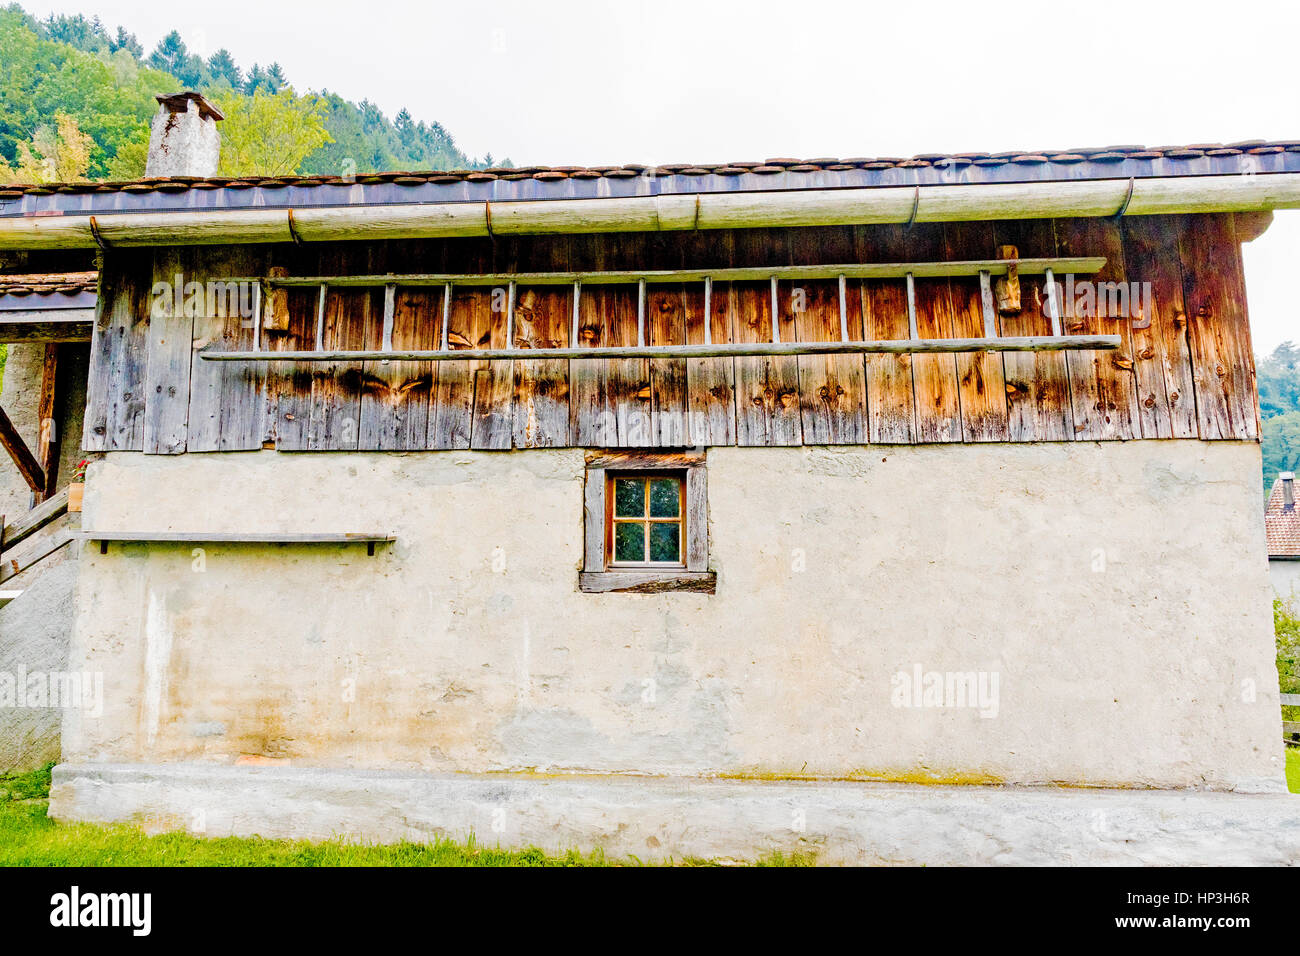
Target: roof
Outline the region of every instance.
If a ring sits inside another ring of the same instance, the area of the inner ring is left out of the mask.
[[[1288,512],[1283,512],[1283,482],[1280,477],[1275,482],[1270,493],[1265,514],[1265,526],[1269,557],[1289,557],[1300,558],[1300,509],[1294,508]]]
[[[0,312],[22,312],[58,309],[81,309],[93,307],[97,296],[97,271],[83,272],[0,275]]]
[[[169,95],[159,95],[155,97],[158,103],[173,113],[182,113],[188,111],[190,102],[194,103],[200,115],[216,121],[224,120],[223,114],[200,93],[192,91],[186,91]]]
[[[920,154],[912,157],[775,158],[707,164],[673,163],[656,166],[534,166],[472,170],[399,171],[356,175],[298,175],[274,177],[157,177],[131,181],[0,186],[0,217],[202,209],[267,208],[381,204],[543,200],[721,192],[1094,180],[1160,177],[1228,176],[1300,172],[1300,140],[1257,141],[1148,148],[1134,145],[999,153]]]

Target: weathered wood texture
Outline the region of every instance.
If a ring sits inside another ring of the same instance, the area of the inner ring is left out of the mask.
[[[287,450],[380,450],[617,447],[1104,440],[1151,438],[1257,439],[1258,424],[1239,241],[1233,217],[1207,215],[880,226],[333,243],[248,249],[222,247],[107,251],[94,336],[84,444],[87,450],[167,453],[276,447]],[[1044,275],[1021,273],[1016,283],[974,276],[922,277],[903,277],[715,281],[706,295],[704,282],[582,285],[575,314],[572,284],[516,284],[404,287],[290,287],[277,294],[261,333],[239,309],[216,314],[205,304],[150,316],[154,283],[201,283],[283,269],[288,276],[487,275],[651,269],[771,268],[846,263],[910,263],[993,259],[1008,245],[1022,258],[1105,256],[1107,266],[1096,276],[1054,276],[1061,332],[1120,335],[1119,351],[577,359],[531,357],[536,348],[883,339],[940,338],[1051,334],[1053,322]],[[465,351],[465,361],[270,364],[202,361],[196,350],[437,349]],[[508,348],[517,355],[475,360],[474,351]]]

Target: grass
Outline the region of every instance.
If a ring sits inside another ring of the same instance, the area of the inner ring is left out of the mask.
[[[1286,766],[1285,771],[1288,788],[1292,793],[1300,794],[1300,748],[1292,746],[1286,746]]]
[[[319,842],[227,837],[211,839],[176,833],[149,836],[134,825],[57,824],[47,816],[50,767],[24,774],[0,775],[0,866],[243,866],[519,867],[641,866],[639,859],[607,860],[601,852],[552,854],[539,849],[507,850],[484,847],[472,840],[463,843],[447,840],[419,844],[365,845],[334,840]],[[814,863],[813,857],[774,854],[756,862],[757,866],[808,866]],[[686,866],[715,865],[711,860],[687,859],[671,863]]]

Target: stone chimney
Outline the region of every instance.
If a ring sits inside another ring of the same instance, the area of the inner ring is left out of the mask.
[[[199,93],[187,91],[157,98],[160,106],[152,122],[145,175],[151,177],[189,176],[194,177],[210,177],[217,173],[220,144],[216,123],[225,117]]]
[[[1295,511],[1295,503],[1294,480],[1295,476],[1293,472],[1283,472],[1279,474],[1282,484],[1282,509],[1284,513]]]

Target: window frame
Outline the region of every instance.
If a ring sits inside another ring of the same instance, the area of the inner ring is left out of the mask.
[[[687,476],[684,469],[662,471],[606,469],[606,515],[605,570],[649,569],[658,570],[685,570],[688,538],[687,486]],[[644,526],[645,549],[646,559],[641,561],[620,561],[615,558],[614,542],[617,523],[635,523]],[[616,482],[622,479],[642,480],[644,484],[646,497],[644,514],[640,517],[617,516],[614,488]],[[679,525],[678,551],[679,559],[675,561],[650,561],[650,537],[649,526],[656,523]],[[649,482],[655,479],[670,479],[678,484],[678,514],[672,517],[656,518],[650,514]]]
[[[715,593],[716,573],[708,568],[707,479],[704,450],[687,450],[663,453],[635,452],[597,452],[588,454],[585,472],[584,507],[584,556],[579,578],[579,590],[594,593],[621,591],[647,593],[677,590]],[[672,476],[681,478],[681,534],[682,558],[680,563],[618,563],[612,561],[612,476],[637,477]]]

